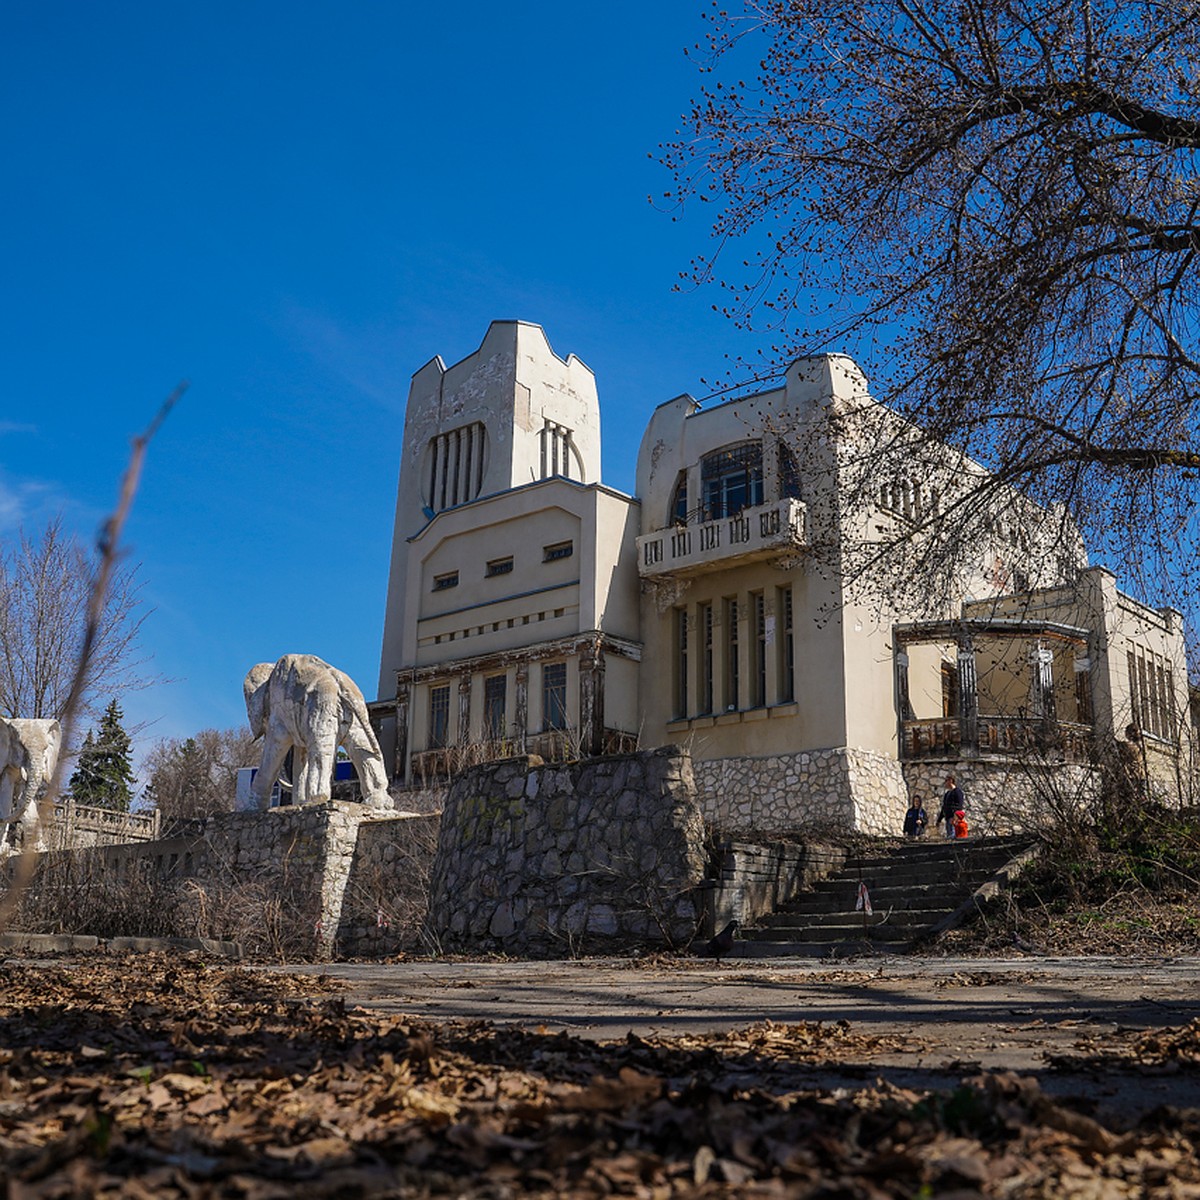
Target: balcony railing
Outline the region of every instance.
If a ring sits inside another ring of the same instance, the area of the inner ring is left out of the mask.
[[[639,569],[641,576],[650,578],[694,574],[739,563],[794,553],[807,545],[806,505],[791,498],[747,509],[734,516],[666,529],[637,538]]]
[[[1048,725],[1039,718],[979,714],[978,720],[978,754],[1020,755],[1030,753],[1057,755],[1070,762],[1087,762],[1094,729],[1089,725],[1064,721],[1052,722]],[[903,721],[903,757],[907,759],[932,758],[955,758],[964,755],[961,720],[956,717]]]

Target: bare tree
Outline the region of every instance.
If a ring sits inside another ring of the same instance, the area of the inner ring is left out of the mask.
[[[692,280],[726,289],[725,312],[744,326],[770,331],[772,344],[752,373],[769,378],[799,353],[848,350],[865,366],[875,391],[912,422],[909,438],[949,443],[993,472],[978,485],[1012,487],[1046,504],[1062,502],[1093,545],[1155,600],[1174,595],[1194,569],[1200,524],[1196,508],[1200,456],[1200,20],[1193,0],[748,0],[740,14],[717,13],[703,69],[712,75],[679,138],[662,152],[676,179],[671,200],[713,204],[715,251],[693,262]],[[973,512],[966,495],[934,516],[942,527]]]
[[[235,797],[237,769],[258,762],[254,739],[248,730],[239,727],[227,730],[205,729],[188,739],[163,739],[149,752],[143,764],[142,773],[149,776],[147,799],[153,802],[165,820],[182,819],[232,811]]]
[[[62,718],[81,654],[97,567],[76,539],[64,531],[61,517],[56,517],[35,537],[21,531],[15,544],[0,549],[0,715],[11,717]],[[97,703],[152,682],[139,671],[147,663],[138,650],[138,636],[147,613],[141,605],[136,567],[121,566],[114,571],[104,601],[82,686],[78,712],[85,720],[98,714]]]

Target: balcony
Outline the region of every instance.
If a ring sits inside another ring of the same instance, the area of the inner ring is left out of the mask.
[[[746,509],[734,516],[669,528],[637,538],[639,573],[643,579],[683,578],[709,571],[761,560],[794,555],[806,546],[806,506],[798,500],[791,498]]]

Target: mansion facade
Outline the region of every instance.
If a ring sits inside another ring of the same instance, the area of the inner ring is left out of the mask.
[[[393,780],[411,787],[428,785],[473,762],[532,752],[556,760],[676,743],[688,746],[706,817],[728,827],[776,829],[818,825],[897,833],[911,793],[929,802],[947,769],[965,779],[975,813],[996,829],[1012,822],[1000,801],[1014,791],[1014,762],[1085,764],[1092,744],[1138,725],[1151,775],[1177,777],[1190,726],[1181,616],[1123,596],[1107,569],[1088,566],[1085,548],[1064,514],[1048,543],[1037,535],[1045,512],[1013,493],[970,570],[926,602],[893,591],[885,574],[846,570],[853,547],[937,512],[964,469],[946,446],[947,469],[899,471],[863,487],[857,417],[887,435],[899,418],[873,400],[855,363],[840,354],[798,360],[777,389],[705,407],[686,395],[655,408],[641,439],[634,498],[601,483],[599,406],[594,376],[578,358],[558,358],[539,325],[495,321],[477,352],[449,368],[437,357],[414,375],[406,411],[378,693],[371,711]]]

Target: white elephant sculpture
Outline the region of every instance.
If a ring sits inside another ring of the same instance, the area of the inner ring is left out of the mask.
[[[358,775],[364,802],[373,806],[391,807],[383,757],[369,721],[364,695],[348,676],[313,655],[287,654],[274,663],[259,663],[246,674],[244,691],[250,728],[255,737],[265,738],[260,767],[252,786],[252,795],[259,810],[268,809],[271,791],[289,751],[293,749],[293,797],[295,804],[313,804],[329,801],[338,746],[347,751]]]
[[[15,827],[22,850],[46,850],[39,818],[38,797],[44,783],[48,782],[57,764],[62,740],[61,726],[57,720],[13,718],[0,718],[0,823],[0,854],[9,852],[11,832]]]

